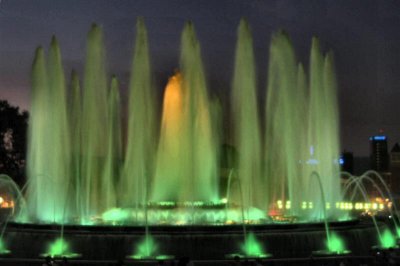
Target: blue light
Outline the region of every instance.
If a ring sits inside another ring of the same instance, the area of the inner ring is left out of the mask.
[[[314,146],[311,145],[309,151],[310,151],[310,155],[313,156],[314,154]]]
[[[386,140],[386,136],[373,136],[373,140]]]
[[[316,165],[320,163],[319,162],[317,159],[311,158],[305,163],[312,165]]]
[[[342,165],[344,164],[344,159],[342,158],[339,159],[339,164]]]

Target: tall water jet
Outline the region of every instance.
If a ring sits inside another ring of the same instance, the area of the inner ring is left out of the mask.
[[[84,83],[83,90],[82,125],[82,139],[81,148],[82,152],[81,167],[81,193],[83,194],[82,201],[79,205],[80,207],[79,213],[81,218],[87,221],[90,216],[100,213],[105,210],[105,206],[102,206],[101,199],[104,195],[100,194],[100,180],[104,170],[104,159],[106,155],[108,147],[108,132],[104,129],[109,129],[107,103],[107,88],[106,75],[104,61],[105,54],[103,44],[103,34],[101,28],[93,24],[88,36]]]
[[[164,100],[164,108],[166,112],[171,111],[170,115],[164,112],[159,146],[155,180],[152,199],[156,200],[200,201],[212,202],[218,200],[217,177],[217,153],[215,135],[212,129],[212,123],[210,111],[210,106],[201,57],[200,47],[193,26],[190,22],[185,24],[181,39],[181,51],[180,64],[182,71],[182,79],[179,75],[170,80],[171,84],[170,89],[165,95],[172,98]],[[168,166],[166,159],[170,153],[175,154],[177,160],[170,161]],[[172,186],[166,185],[161,179],[168,180],[175,180]],[[173,138],[180,141],[175,143],[176,147],[172,147]],[[177,114],[180,107],[183,112],[176,117],[172,114]],[[174,130],[178,135],[173,136]]]
[[[312,189],[311,173],[315,171],[321,175],[323,187],[326,197],[327,205],[336,202],[339,198],[339,152],[336,86],[333,68],[332,56],[328,55],[324,61],[317,42],[314,38],[311,50],[309,86],[302,65],[297,63],[292,45],[286,33],[280,32],[274,35],[271,43],[268,76],[268,92],[266,109],[265,166],[265,175],[268,181],[269,194],[273,202],[279,199],[292,202],[289,214],[299,216],[301,202],[314,202],[313,211],[307,214],[308,218],[322,218],[325,206]]]
[[[50,113],[51,117],[50,120],[53,126],[51,127],[52,135],[51,133],[52,138],[51,142],[55,145],[52,148],[52,161],[48,161],[48,166],[54,168],[50,170],[54,175],[54,185],[53,187],[55,195],[54,200],[58,200],[58,205],[54,208],[59,208],[56,215],[64,222],[65,216],[69,216],[68,212],[71,211],[67,204],[70,188],[70,145],[68,121],[67,110],[67,102],[64,70],[62,64],[60,48],[54,35],[51,42],[49,53],[48,65],[50,96]]]
[[[253,43],[250,28],[246,20],[242,19],[238,29],[238,37],[235,56],[235,66],[233,82],[232,103],[233,108],[235,144],[238,150],[239,157],[238,164],[238,173],[242,194],[236,197],[235,201],[246,207],[254,206],[266,209],[268,205],[267,200],[267,196],[261,185],[256,184],[264,184],[263,178],[261,174],[261,148],[260,131],[256,90],[256,83],[255,66],[253,48]]]
[[[28,194],[29,195],[30,209],[35,218],[43,221],[58,222],[63,222],[64,216],[66,209],[67,196],[69,187],[69,166],[70,158],[68,132],[67,109],[65,83],[60,51],[57,41],[53,36],[50,48],[48,63],[46,67],[43,49],[39,48],[37,49],[32,71],[32,97],[31,120],[29,131],[28,168],[28,174],[31,183]]]
[[[178,200],[178,190],[182,178],[181,169],[182,165],[178,163],[185,155],[182,146],[182,137],[184,133],[183,120],[184,122],[183,105],[183,94],[181,85],[182,81],[182,75],[178,73],[169,79],[164,95],[161,126],[160,138],[158,147],[156,168],[154,186],[151,199],[155,201],[168,200]]]
[[[28,201],[30,213],[38,218],[45,219],[49,218],[44,211],[50,209],[51,204],[50,200],[46,201],[45,202],[43,197],[47,197],[48,186],[44,186],[46,168],[46,159],[49,155],[46,149],[45,141],[46,139],[46,124],[47,121],[46,116],[47,114],[46,109],[48,93],[47,77],[45,59],[43,48],[39,46],[36,50],[32,68],[32,73],[31,77],[32,81],[32,95],[31,112],[28,137],[29,138],[27,161],[27,172],[29,177],[30,183],[28,194]],[[39,208],[40,204],[43,200],[48,208]]]
[[[143,19],[139,18],[136,25],[136,37],[130,85],[128,130],[127,137],[127,147],[125,157],[125,162],[122,177],[120,182],[119,191],[121,197],[120,204],[123,207],[137,207],[147,203],[150,180],[154,172],[155,139],[155,111],[154,94],[151,82],[150,61],[148,48],[147,31]]]
[[[320,50],[319,42],[317,38],[313,38],[312,43],[310,59],[310,73],[309,98],[310,96],[308,124],[309,122],[308,145],[310,148],[310,154],[313,158],[313,164],[309,164],[311,171],[315,171],[320,174],[327,202],[335,202],[340,199],[339,166],[339,146],[338,113],[336,91],[336,82],[334,72],[332,54],[329,54],[324,58]],[[322,215],[321,209],[327,206],[317,206],[313,214],[315,218]],[[308,193],[313,201],[318,202],[315,198],[315,194]]]
[[[297,215],[299,211],[301,195],[303,194],[302,181],[305,175],[302,172],[300,161],[306,158],[301,157],[305,147],[303,144],[306,140],[306,131],[307,125],[303,124],[306,114],[303,106],[306,106],[305,93],[305,80],[304,73],[301,66],[297,67],[297,64],[292,44],[286,32],[280,31],[273,36],[270,47],[268,76],[266,114],[265,147],[265,175],[268,182],[268,189],[270,197],[273,203],[280,200],[293,202],[290,211],[292,215]]]
[[[295,125],[297,133],[297,138],[301,138],[303,140],[296,143],[298,157],[293,158],[294,160],[299,159],[300,167],[298,164],[297,171],[298,169],[297,179],[291,191],[296,194],[294,197],[296,206],[295,207],[294,214],[299,213],[300,201],[301,199],[303,205],[308,199],[308,193],[311,193],[308,186],[311,175],[309,169],[307,169],[307,165],[313,162],[310,158],[309,148],[307,140],[308,140],[308,134],[309,126],[307,117],[309,112],[308,85],[308,80],[303,65],[298,62],[297,71],[296,84],[297,88],[296,95],[296,103],[297,112],[295,112],[296,118],[296,123]],[[296,184],[299,187],[296,189]]]
[[[120,162],[122,157],[121,146],[121,121],[119,89],[118,79],[114,75],[111,80],[111,87],[108,96],[108,111],[109,125],[107,137],[108,137],[107,148],[104,169],[100,184],[100,192],[103,197],[101,198],[102,202],[101,204],[104,208],[106,210],[110,209],[116,206],[117,202],[116,203],[117,197],[115,184],[117,184],[120,172]]]
[[[180,196],[182,201],[186,200],[212,202],[218,200],[217,175],[218,171],[217,160],[217,148],[219,144],[214,137],[212,127],[212,117],[210,111],[210,102],[207,89],[203,65],[201,57],[201,51],[200,44],[197,38],[193,24],[189,21],[185,26],[181,38],[181,46],[180,65],[183,76],[183,82],[181,83],[184,95],[184,113],[186,118],[183,122],[185,126],[187,143],[184,147],[189,153],[188,164],[186,170],[186,176],[182,179],[185,190]]]
[[[81,189],[82,182],[80,172],[81,174],[81,159],[82,153],[81,149],[82,137],[81,133],[82,129],[81,116],[82,118],[82,99],[80,83],[78,75],[75,71],[72,71],[71,76],[69,98],[69,103],[68,107],[70,132],[71,154],[71,185],[73,189],[71,191],[71,207],[76,215],[81,213],[76,213],[80,208],[79,204],[81,204],[83,195]]]

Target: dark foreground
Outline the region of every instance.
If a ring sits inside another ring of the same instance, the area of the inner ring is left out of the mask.
[[[38,257],[47,251],[49,244],[61,236],[61,227],[57,225],[20,224],[12,223],[7,226],[4,237],[7,247],[12,252],[9,256],[0,258],[0,265],[128,265],[258,265],[400,265],[397,261],[398,253],[394,250],[376,253],[371,251],[371,247],[377,244],[376,231],[372,224],[358,221],[332,223],[329,227],[345,240],[346,246],[352,253],[346,256],[314,257],[311,252],[325,248],[325,233],[323,224],[285,224],[248,226],[246,231],[254,233],[257,239],[262,245],[266,251],[274,256],[267,259],[225,259],[227,254],[240,253],[240,248],[243,241],[243,231],[242,226],[152,226],[149,230],[158,247],[159,253],[173,255],[175,259],[134,261],[126,259],[126,255],[132,255],[140,242],[143,241],[145,228],[141,227],[77,226],[64,226],[64,238],[69,244],[71,251],[81,254],[81,258],[73,259],[60,259],[52,260]],[[380,228],[386,227],[382,222]]]

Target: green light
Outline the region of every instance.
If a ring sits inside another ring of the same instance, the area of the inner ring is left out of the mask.
[[[158,252],[158,246],[150,235],[146,235],[144,239],[137,245],[135,254],[127,256],[127,258],[135,260],[158,260],[156,261],[173,260],[175,256],[162,254],[156,255]]]
[[[43,257],[47,257],[49,256],[54,258],[55,257],[60,257],[73,258],[80,257],[80,254],[74,253],[72,253],[69,249],[69,244],[62,238],[58,238],[57,240],[49,245],[48,252],[40,255]]]
[[[0,239],[0,255],[3,255],[11,253],[10,250],[7,249],[5,244],[3,240],[4,239]]]
[[[168,255],[159,255],[155,257],[157,261],[158,260],[170,260],[174,259],[174,256]]]
[[[138,244],[135,255],[131,257],[134,258],[141,258],[150,257],[154,255],[157,251],[158,249],[157,245],[151,236],[145,236],[145,238]]]
[[[253,233],[249,233],[246,238],[245,243],[241,246],[242,250],[246,256],[257,257],[264,253],[263,249],[261,245],[257,240],[254,234]]]
[[[107,211],[102,214],[102,219],[105,221],[119,222],[121,221],[128,220],[129,218],[129,211],[118,208],[114,208]]]
[[[60,238],[61,239],[57,239],[52,245],[51,243],[49,253],[52,257],[53,256],[61,255],[67,252],[69,247],[68,243],[65,242],[65,240]]]
[[[328,249],[331,253],[332,252],[339,254],[344,252],[345,251],[345,247],[343,241],[336,233],[332,232],[330,236],[329,242],[327,244]]]
[[[396,246],[396,242],[395,238],[392,233],[391,233],[389,229],[386,229],[382,235],[380,239],[381,245],[384,248],[394,248]]]
[[[85,226],[89,226],[94,225],[94,222],[88,219],[81,219],[80,224],[81,225]]]
[[[251,221],[255,221],[266,218],[265,217],[265,215],[263,211],[259,209],[255,208],[249,208],[247,209],[248,219]]]

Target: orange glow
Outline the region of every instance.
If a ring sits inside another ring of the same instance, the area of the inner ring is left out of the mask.
[[[14,206],[14,201],[12,200],[7,200],[6,198],[2,197],[0,197],[0,208],[13,208]]]
[[[165,92],[164,97],[162,119],[162,125],[165,126],[168,120],[168,125],[171,125],[172,132],[171,133],[175,135],[176,131],[179,130],[179,126],[181,119],[183,108],[182,97],[183,99],[182,92],[181,84],[182,80],[182,77],[180,73],[177,73],[169,79]]]

